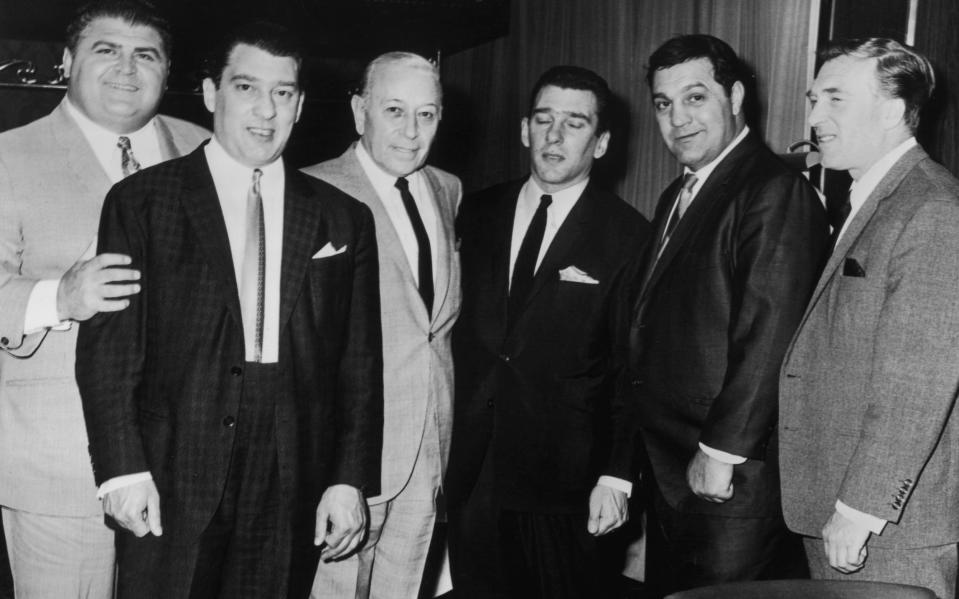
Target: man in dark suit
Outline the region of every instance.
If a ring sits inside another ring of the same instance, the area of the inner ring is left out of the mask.
[[[115,574],[114,533],[104,523],[87,452],[88,442],[73,368],[78,324],[98,311],[122,310],[136,285],[115,285],[113,281],[130,279],[126,256],[111,254],[93,256],[101,205],[111,185],[134,171],[188,153],[210,135],[198,125],[157,114],[170,68],[170,26],[150,4],[136,0],[102,0],[82,6],[68,27],[62,63],[68,90],[59,105],[47,116],[0,135],[0,504],[18,597],[56,597],[60,599],[113,599]]]
[[[611,401],[628,323],[628,310],[624,302],[627,264],[640,253],[648,236],[648,223],[622,200],[593,186],[588,177],[594,160],[605,154],[610,137],[607,108],[611,94],[605,81],[591,70],[561,65],[545,72],[533,88],[528,116],[522,120],[522,142],[531,152],[531,177],[488,189],[465,201],[458,220],[463,278],[463,309],[454,334],[456,396],[451,454],[446,482],[451,520],[450,547],[454,590],[462,597],[602,597],[606,594],[595,537],[619,527],[627,518],[627,498],[631,491],[634,422],[624,405]]]
[[[648,582],[666,592],[724,581],[805,575],[800,540],[787,531],[781,518],[775,436],[778,371],[785,348],[801,316],[826,252],[828,230],[823,207],[809,182],[786,167],[746,125],[743,109],[748,77],[733,50],[723,41],[707,35],[688,35],[670,39],[650,56],[647,78],[655,112],[666,145],[684,167],[684,173],[661,195],[654,221],[655,236],[646,253],[631,332],[629,364],[623,392],[638,402],[650,496]]]
[[[959,180],[929,157],[915,140],[921,109],[932,94],[935,79],[932,64],[914,50],[887,38],[839,41],[823,52],[823,64],[808,94],[813,106],[807,121],[815,129],[825,167],[849,172],[852,179],[847,217],[784,362],[780,380],[780,438],[784,516],[790,528],[803,535],[813,578],[873,580],[926,586],[945,599],[956,595],[959,494],[959,416],[955,407],[959,378],[956,360],[959,349]]]
[[[300,53],[283,29],[263,22],[236,29],[215,56],[203,85],[204,102],[214,118],[214,139],[188,156],[145,171],[114,187],[105,201],[100,229],[100,250],[127,254],[142,273],[142,290],[123,312],[99,315],[82,327],[78,343],[77,373],[90,440],[90,451],[106,514],[134,534],[119,534],[119,598],[254,598],[307,597],[321,544],[326,560],[352,552],[366,528],[364,494],[378,491],[382,419],[382,372],[376,247],[370,210],[329,185],[286,168],[280,156],[304,102],[299,83]]]

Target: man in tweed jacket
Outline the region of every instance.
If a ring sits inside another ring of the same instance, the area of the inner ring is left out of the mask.
[[[955,595],[959,514],[959,421],[953,409],[959,381],[959,182],[915,143],[919,111],[933,90],[933,70],[927,59],[892,40],[874,39],[841,43],[830,48],[809,94],[813,107],[808,122],[815,128],[825,166],[851,174],[850,211],[785,360],[780,376],[780,430],[782,497],[787,526],[806,536],[807,553],[813,577],[876,580],[927,586],[944,599]]]

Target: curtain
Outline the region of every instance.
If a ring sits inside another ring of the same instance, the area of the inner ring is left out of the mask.
[[[760,112],[759,129],[774,151],[784,152],[787,145],[806,136],[804,95],[810,80],[807,72],[810,11],[815,0],[512,0],[509,35],[444,58],[441,66],[446,94],[441,132],[432,161],[461,175],[468,192],[528,174],[528,155],[519,138],[520,121],[527,111],[529,91],[539,74],[556,64],[574,64],[590,68],[606,78],[616,96],[610,153],[595,165],[595,178],[650,217],[660,192],[681,170],[664,146],[652,111],[645,79],[645,65],[649,54],[670,36],[688,33],[709,33],[727,41],[756,72]]]

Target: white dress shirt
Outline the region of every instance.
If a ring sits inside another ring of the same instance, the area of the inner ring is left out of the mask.
[[[509,278],[510,283],[520,246],[536,211],[540,203],[540,199],[545,193],[531,177],[520,190],[514,214],[510,251]],[[567,188],[550,194],[552,201],[547,210],[547,221],[543,239],[534,269],[534,274],[539,267],[551,243],[588,184],[588,179]],[[607,475],[601,475],[598,480],[598,484],[620,491],[630,497],[632,489],[632,482]]]
[[[115,183],[123,178],[121,162],[121,151],[117,144],[120,136],[104,128],[87,117],[67,99],[65,106],[67,112],[76,123],[111,183]],[[24,333],[29,334],[38,332],[46,328],[57,330],[68,330],[71,326],[70,321],[60,321],[57,306],[57,294],[60,278],[39,280],[34,286],[28,299],[24,323]],[[130,140],[132,152],[142,168],[154,165],[162,161],[162,155],[154,117],[140,129],[126,135]],[[95,236],[91,240],[92,247],[87,252],[84,257],[88,259],[95,255]]]
[[[399,238],[415,282],[419,285],[418,259],[419,247],[409,216],[404,206],[400,192],[395,186],[397,177],[382,170],[372,159],[361,142],[355,144],[355,152],[361,166],[381,201]],[[436,211],[430,190],[423,174],[418,170],[405,177],[412,195],[430,243],[431,261],[435,283],[437,256],[437,234]]]
[[[261,169],[260,187],[263,211],[266,247],[264,293],[264,314],[262,348],[262,363],[274,363],[278,361],[279,327],[280,275],[283,241],[283,225],[285,181],[283,162],[281,158]],[[238,287],[242,286],[241,277],[246,235],[247,195],[252,182],[253,169],[237,162],[220,146],[215,135],[204,149],[206,158],[215,186],[226,226]],[[104,482],[96,495],[101,498],[111,491],[147,480],[153,480],[149,471],[115,477]],[[255,339],[245,339],[245,360],[253,360]]]

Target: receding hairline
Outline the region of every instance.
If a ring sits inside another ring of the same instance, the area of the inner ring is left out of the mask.
[[[442,88],[438,67],[422,56],[411,52],[388,52],[375,58],[369,63],[364,71],[362,87],[359,93],[363,98],[369,98],[372,90],[373,85],[379,75],[388,68],[399,67],[406,67],[425,72],[431,75],[437,92],[438,102],[442,105]]]

